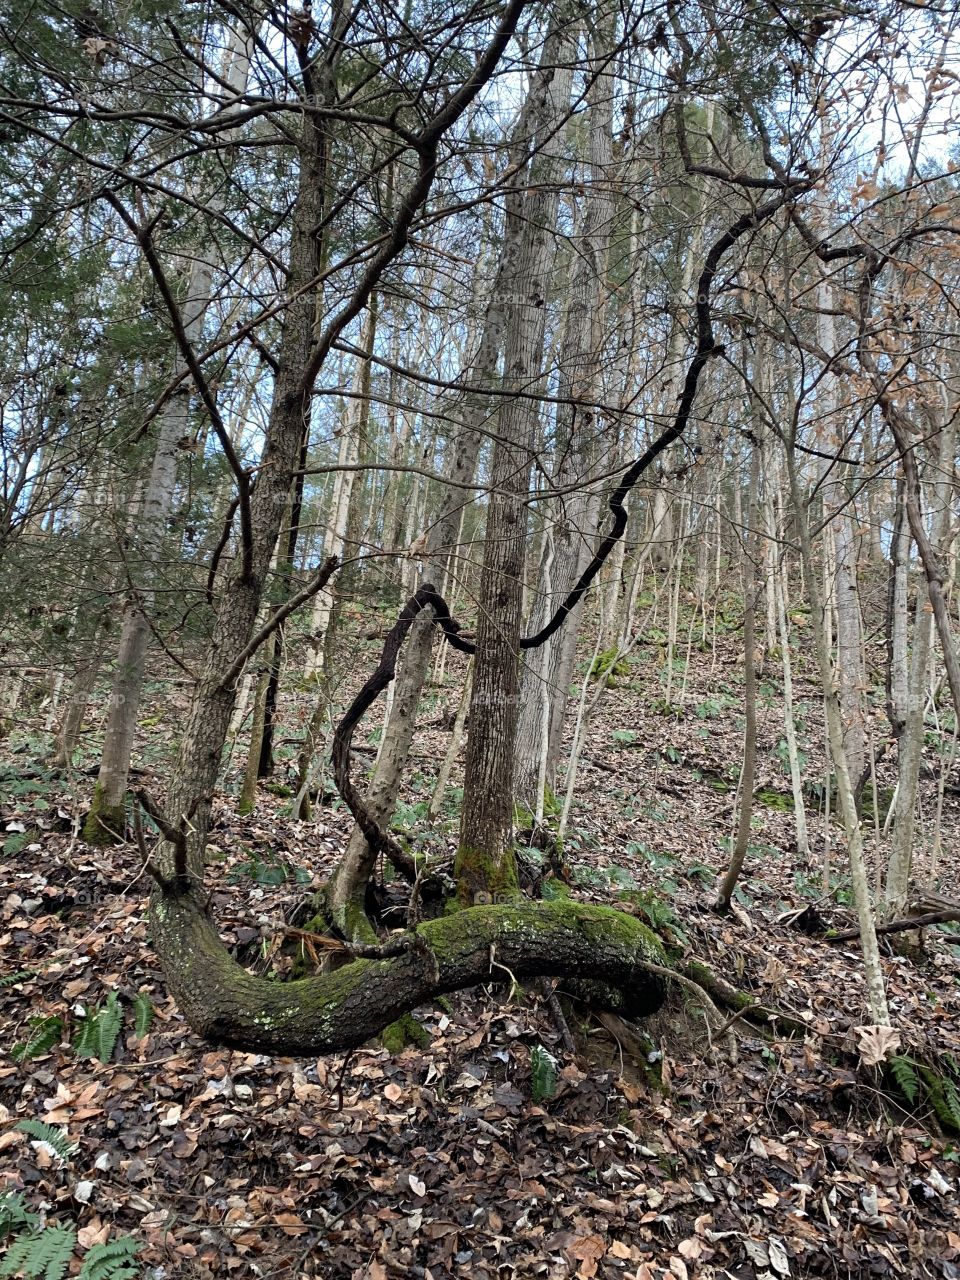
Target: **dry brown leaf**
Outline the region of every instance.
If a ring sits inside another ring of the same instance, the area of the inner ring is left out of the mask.
[[[596,1275],[598,1264],[605,1252],[605,1245],[602,1237],[595,1235],[577,1237],[565,1250],[570,1257],[581,1262],[576,1274],[584,1280],[589,1280]]]
[[[863,1066],[876,1066],[899,1049],[901,1042],[899,1033],[891,1027],[880,1025],[865,1025],[855,1028],[858,1039],[858,1050]]]

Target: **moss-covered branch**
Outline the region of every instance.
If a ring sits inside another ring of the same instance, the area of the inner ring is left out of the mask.
[[[664,952],[656,936],[636,919],[612,909],[568,902],[479,906],[422,924],[417,931],[417,946],[409,952],[379,960],[357,960],[336,971],[288,982],[273,981],[250,974],[227,953],[211,920],[191,897],[157,897],[152,912],[154,940],[172,993],[192,1028],[207,1040],[246,1050],[297,1056],[349,1050],[365,1042],[402,1015],[442,994],[485,982],[544,975],[597,980],[627,994],[618,1012],[635,1018],[654,1012],[664,1000],[665,980],[648,966],[664,966]]]

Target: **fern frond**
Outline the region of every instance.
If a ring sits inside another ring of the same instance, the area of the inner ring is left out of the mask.
[[[889,1067],[899,1089],[910,1105],[915,1106],[918,1100],[920,1080],[915,1064],[909,1057],[902,1055],[894,1055],[889,1060]]]
[[[154,1007],[148,995],[139,992],[133,999],[133,1004],[135,1019],[135,1035],[137,1039],[142,1039],[148,1034],[154,1018]]]
[[[10,1192],[0,1196],[0,1240],[8,1236],[36,1226],[39,1221],[38,1217],[29,1210],[27,1203],[20,1192]]]
[[[954,1081],[950,1076],[944,1074],[941,1078],[944,1108],[955,1130],[960,1132],[960,1094]]]
[[[537,1044],[531,1049],[530,1056],[532,1098],[536,1103],[553,1098],[556,1093],[558,1074],[558,1062],[542,1045]]]
[[[122,1026],[123,1014],[116,992],[110,992],[104,1005],[82,1020],[79,1031],[73,1043],[74,1050],[79,1056],[96,1058],[103,1062],[108,1062],[112,1055]]]
[[[26,969],[3,975],[0,979],[0,988],[5,988],[16,984],[36,975],[38,970]]]
[[[128,1235],[123,1235],[90,1249],[85,1258],[77,1280],[131,1280],[139,1274],[135,1259],[140,1249],[139,1241]]]
[[[17,1129],[28,1134],[38,1141],[44,1143],[55,1154],[65,1161],[69,1160],[77,1150],[77,1144],[71,1142],[63,1130],[34,1119],[24,1119],[17,1124]]]
[[[15,1043],[11,1050],[11,1058],[16,1062],[24,1062],[40,1056],[59,1043],[63,1032],[63,1022],[59,1016],[52,1015],[47,1017],[32,1017],[28,1024],[35,1028],[28,1041]]]
[[[0,1277],[22,1276],[34,1280],[62,1280],[70,1263],[76,1242],[76,1231],[74,1227],[53,1226],[18,1239],[8,1251],[0,1268]]]

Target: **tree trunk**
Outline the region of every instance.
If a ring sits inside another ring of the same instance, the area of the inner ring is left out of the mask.
[[[887,920],[904,914],[909,892],[915,837],[919,774],[924,742],[924,710],[926,702],[927,673],[932,637],[933,607],[928,591],[928,602],[918,598],[914,627],[913,646],[907,683],[908,690],[905,721],[899,738],[898,777],[894,833],[885,886],[883,912]],[[941,429],[935,479],[927,491],[932,493],[933,518],[929,545],[939,560],[948,538],[951,521],[956,430],[953,416],[949,415]]]
[[[234,961],[219,939],[211,921],[189,897],[160,900],[154,911],[153,934],[166,968],[171,992],[194,1031],[211,1042],[252,1052],[309,1057],[357,1048],[401,1016],[440,995],[478,984],[547,975],[589,981],[592,1000],[603,1003],[605,990],[615,1011],[626,1017],[643,1017],[661,1007],[666,989],[661,971],[667,962],[657,936],[632,916],[588,904],[550,903],[480,906],[421,924],[406,950],[384,959],[360,959],[325,974],[283,983],[252,975]]]
[[[154,454],[142,504],[140,523],[143,532],[142,551],[146,566],[144,589],[131,584],[131,593],[124,612],[99,772],[83,834],[87,840],[102,844],[125,834],[125,802],[135,733],[138,721],[146,655],[150,638],[149,616],[167,522],[174,502],[178,456],[189,437],[189,419],[193,393],[183,352],[178,350],[173,363],[173,377],[181,380],[161,412]],[[190,258],[186,296],[181,306],[181,320],[186,341],[196,350],[199,346],[213,282],[213,266],[201,250]],[[246,32],[230,33],[222,72],[224,84],[239,95],[244,92],[249,72],[249,54]]]
[[[757,724],[756,632],[755,621],[757,586],[756,562],[762,553],[758,534],[757,495],[759,479],[760,447],[754,443],[751,459],[746,537],[744,543],[744,570],[743,589],[744,611],[744,702],[745,722],[738,823],[730,864],[719,885],[715,909],[722,913],[729,912],[732,897],[746,858],[750,836],[756,766]]]
[[[593,74],[588,91],[589,115],[589,176],[576,251],[568,283],[564,327],[559,358],[559,400],[556,425],[556,450],[560,460],[553,477],[557,489],[586,483],[598,431],[597,412],[588,406],[599,398],[605,288],[614,200],[607,184],[612,166],[612,121],[613,99],[609,79],[599,71],[613,41],[612,11],[601,16],[592,44]],[[554,791],[562,730],[575,658],[581,612],[578,608],[545,646],[527,653],[522,671],[517,746],[516,797],[522,811],[543,812],[543,787]],[[551,556],[549,589],[531,612],[531,630],[538,630],[570,591],[591,558],[593,538],[589,526],[595,502],[585,489],[564,494],[556,501],[557,517],[545,542]]]
[[[519,887],[512,843],[514,800],[514,769],[519,688],[519,648],[522,620],[522,587],[526,542],[526,505],[532,449],[536,442],[537,414],[534,402],[519,398],[502,401],[494,450],[479,600],[474,682],[470,710],[460,842],[455,863],[459,900],[463,906],[513,896]],[[537,104],[532,114],[531,138],[541,146],[542,158],[531,164],[530,189],[525,196],[516,182],[507,195],[508,236],[514,238],[520,223],[524,231],[515,266],[505,281],[503,342],[505,391],[528,392],[540,375],[545,326],[545,301],[548,296],[556,202],[549,179],[557,160],[550,154],[552,130],[568,109],[571,80],[569,59],[560,56],[566,43],[552,30],[544,45],[541,64],[530,93]]]
[[[149,585],[144,591],[131,585],[131,596],[124,611],[116,666],[110,696],[100,767],[90,809],[83,830],[84,838],[94,843],[104,843],[122,837],[126,827],[125,800],[144,675],[144,664],[151,633],[147,613],[153,603]],[[140,525],[143,531],[142,552],[148,584],[156,579],[167,519],[173,504],[179,448],[187,432],[191,395],[188,383],[182,382],[161,413],[155,450],[144,498]],[[193,314],[185,313],[185,328],[190,338],[199,337],[206,298],[193,296]],[[174,366],[174,374],[185,373],[185,364],[179,359]],[[191,271],[191,295],[196,285]]]
[[[861,828],[844,747],[843,723],[836,681],[824,627],[825,604],[814,567],[807,515],[792,454],[788,445],[786,453],[787,468],[810,601],[815,650],[824,692],[825,716],[830,750],[834,758],[837,786],[837,796],[843,823],[862,948],[869,1015],[875,1025],[890,1025],[890,1020],[877,941],[876,924],[864,859]]]

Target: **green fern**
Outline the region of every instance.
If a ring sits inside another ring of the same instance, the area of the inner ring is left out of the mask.
[[[22,1276],[34,1280],[62,1280],[70,1263],[76,1242],[76,1231],[74,1227],[52,1226],[43,1230],[18,1238],[9,1249],[0,1268],[0,1277]]]
[[[149,996],[139,992],[133,999],[133,1005],[135,1020],[135,1035],[137,1039],[142,1039],[148,1034],[154,1018],[155,1010]]]
[[[21,1194],[17,1192],[10,1192],[0,1196],[0,1239],[4,1239],[8,1236],[36,1227],[39,1221],[38,1217],[28,1209],[27,1203]]]
[[[123,1014],[116,992],[110,992],[105,1003],[94,1012],[83,1019],[73,1043],[73,1048],[79,1056],[96,1058],[103,1062],[108,1062],[112,1055],[121,1029]]]
[[[894,1055],[889,1060],[889,1068],[900,1091],[911,1106],[916,1106],[919,1094],[920,1081],[916,1066],[912,1059],[903,1055]]]
[[[121,1235],[101,1245],[94,1246],[86,1255],[78,1280],[132,1280],[140,1272],[134,1260],[140,1248],[139,1243],[130,1235]]]
[[[542,1045],[536,1044],[531,1050],[530,1057],[532,1098],[536,1103],[553,1098],[556,1093],[558,1074],[557,1070],[558,1062]]]
[[[960,1094],[954,1081],[951,1077],[945,1074],[941,1078],[943,1106],[947,1116],[952,1123],[954,1131],[960,1131]]]
[[[24,1119],[18,1123],[17,1129],[44,1143],[57,1155],[66,1162],[77,1152],[77,1144],[71,1142],[62,1129],[31,1119]]]
[[[0,977],[0,988],[5,988],[16,984],[36,975],[37,970],[26,969],[14,972]]]
[[[16,1062],[24,1062],[43,1055],[60,1042],[63,1032],[63,1020],[58,1016],[53,1015],[45,1017],[38,1016],[28,1019],[29,1025],[35,1029],[28,1040],[15,1043],[11,1050],[11,1058]]]

